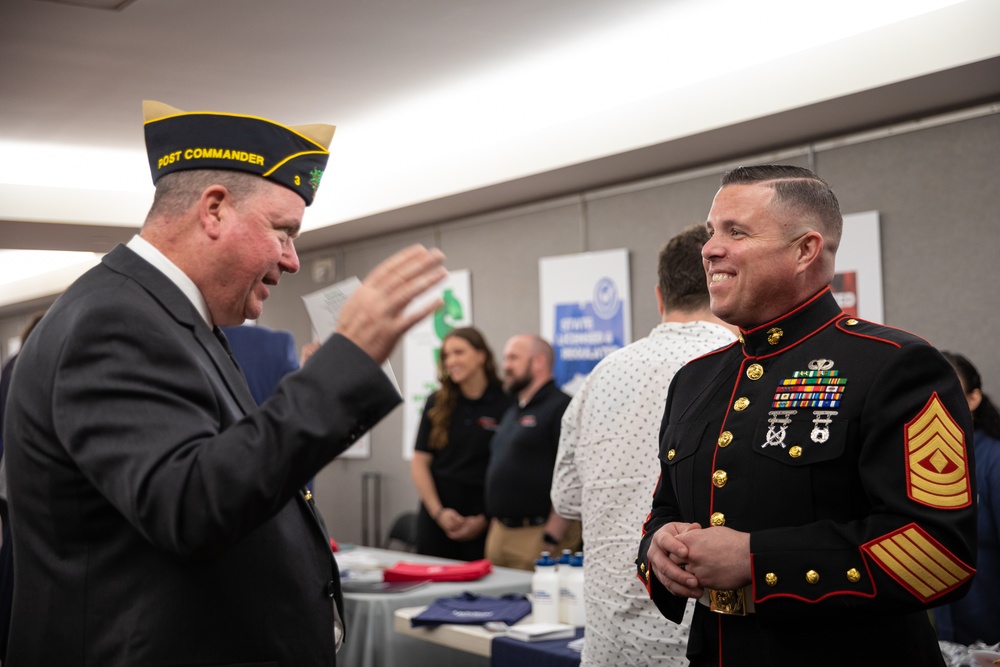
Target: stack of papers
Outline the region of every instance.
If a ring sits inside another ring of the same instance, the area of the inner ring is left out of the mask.
[[[513,626],[506,631],[506,636],[515,639],[528,642],[561,639],[571,639],[575,637],[576,629],[573,625],[557,623],[527,623]]]

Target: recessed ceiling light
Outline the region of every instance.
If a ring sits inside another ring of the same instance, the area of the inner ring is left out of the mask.
[[[137,0],[38,0],[41,1],[76,6],[116,11],[120,11]]]

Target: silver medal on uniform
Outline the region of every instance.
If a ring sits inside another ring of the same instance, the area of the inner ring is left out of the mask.
[[[816,443],[825,443],[829,438],[829,426],[832,421],[832,417],[837,415],[839,411],[814,411],[813,428],[810,434],[811,440]]]
[[[768,429],[766,436],[766,441],[761,447],[774,446],[779,446],[785,448],[786,427],[791,423],[791,417],[797,413],[797,410],[776,410],[769,412]]]

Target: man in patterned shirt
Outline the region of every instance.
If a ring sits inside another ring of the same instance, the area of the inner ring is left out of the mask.
[[[688,360],[732,342],[736,335],[710,312],[708,291],[700,253],[709,236],[704,225],[696,225],[675,236],[660,252],[655,293],[661,321],[648,336],[608,356],[591,373],[564,413],[552,493],[553,506],[560,515],[583,520],[586,626],[582,665],[684,665],[688,625],[667,624],[632,573],[636,526],[646,515],[657,476],[657,435],[668,386],[675,372]]]

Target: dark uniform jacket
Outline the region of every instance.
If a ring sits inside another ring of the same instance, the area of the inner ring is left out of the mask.
[[[929,344],[911,334],[846,316],[828,289],[785,316],[741,334],[739,342],[688,363],[671,382],[660,438],[661,474],[637,559],[640,578],[664,615],[679,622],[686,599],[671,596],[654,575],[649,576],[646,554],[652,534],[669,521],[695,522],[750,533],[752,581],[748,591],[756,611],[745,617],[715,614],[698,604],[688,654],[711,664],[788,665],[943,664],[925,609],[962,596],[974,575],[976,526],[971,417],[958,379],[946,360]]]
[[[6,438],[15,559],[16,586],[7,666],[74,666],[275,665],[294,667],[334,665],[334,603],[341,605],[338,573],[322,521],[301,486],[401,400],[380,367],[345,337],[333,336],[301,371],[285,377],[273,396],[258,411],[238,368],[185,295],[159,271],[126,247],[119,247],[73,285],[48,312],[23,349],[15,371],[7,415]]]

